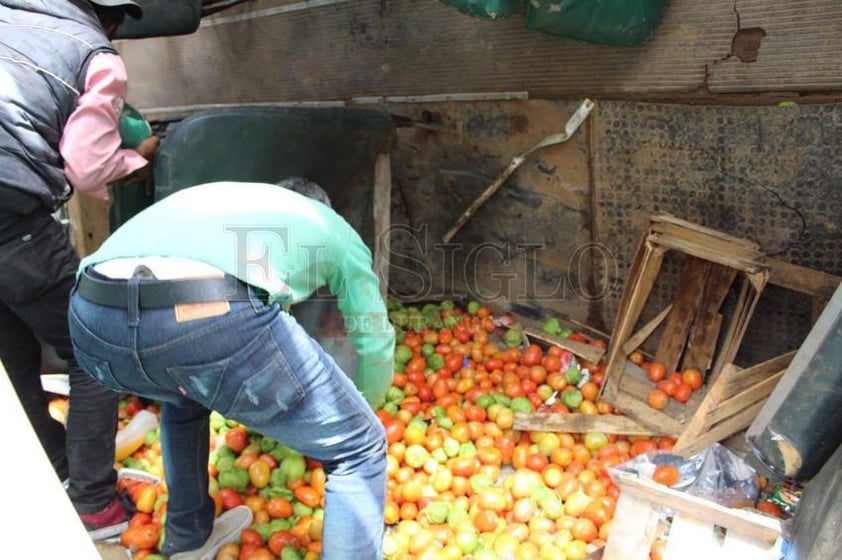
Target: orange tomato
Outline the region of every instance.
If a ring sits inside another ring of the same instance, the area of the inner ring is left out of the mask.
[[[151,549],[157,545],[160,537],[160,528],[152,523],[134,528],[130,537],[130,546],[137,549]]]
[[[282,530],[272,533],[267,544],[270,551],[276,555],[280,555],[283,549],[287,546],[292,546],[298,549],[301,545],[297,538],[289,531]]]
[[[682,373],[682,381],[688,385],[694,390],[698,389],[702,386],[703,382],[703,376],[700,370],[696,368],[687,368]]]
[[[639,366],[644,363],[645,357],[643,353],[639,350],[633,350],[628,356],[628,360],[634,364]]]
[[[656,388],[650,390],[648,394],[648,402],[649,406],[655,409],[660,410],[664,409],[666,406],[669,398],[667,394],[660,389]]]
[[[651,363],[648,369],[648,377],[651,381],[656,383],[662,381],[666,376],[666,366],[661,362],[656,361]]]
[[[692,394],[693,390],[690,385],[683,382],[678,383],[672,396],[676,401],[683,403],[687,402]]]
[[[653,480],[657,483],[668,486],[672,486],[678,482],[680,478],[679,470],[674,465],[658,465],[653,472]]]
[[[267,511],[272,518],[285,518],[290,517],[293,513],[293,507],[290,501],[283,497],[277,495],[277,497],[270,499],[266,506]]]
[[[261,535],[253,529],[247,528],[241,530],[240,536],[240,540],[241,544],[249,546],[251,545],[255,545],[258,547],[263,546],[263,539]]]
[[[306,506],[313,508],[317,507],[320,503],[321,497],[317,491],[312,487],[307,485],[303,485],[295,488],[294,493],[295,498]]]

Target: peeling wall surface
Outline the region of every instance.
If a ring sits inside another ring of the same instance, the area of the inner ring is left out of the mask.
[[[836,0],[670,0],[659,26],[646,44],[635,47],[612,47],[578,42],[527,30],[521,14],[493,21],[469,17],[435,0],[383,0],[257,1],[206,19],[196,32],[188,36],[120,42],[132,79],[131,97],[143,108],[207,104],[329,100],[348,100],[356,97],[429,95],[464,92],[526,92],[530,98],[616,97],[741,92],[812,92],[842,89],[839,54],[842,50],[842,4]]]
[[[379,107],[391,112],[400,128],[392,156],[391,263],[390,290],[408,301],[465,296],[491,301],[535,317],[561,314],[609,333],[617,316],[617,301],[646,217],[663,212],[752,240],[781,259],[831,273],[842,274],[842,104],[842,3],[837,0],[671,0],[650,41],[638,47],[612,47],[583,43],[528,31],[521,15],[490,21],[468,17],[435,0],[256,0],[207,19],[193,35],[118,42],[130,73],[130,103],[152,117],[179,117],[203,109],[242,104],[288,104]],[[769,286],[756,312],[744,345],[746,361],[799,345],[810,326],[810,300]],[[528,160],[474,216],[447,246],[442,243],[443,234],[511,161],[549,134],[558,133],[584,96],[597,101],[597,108],[570,141],[541,150]],[[667,260],[664,273],[668,285],[655,291],[650,316],[669,300],[680,263]],[[776,107],[780,100],[797,100],[802,105]]]

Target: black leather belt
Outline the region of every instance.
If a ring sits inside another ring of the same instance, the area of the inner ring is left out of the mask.
[[[144,308],[170,307],[180,304],[222,301],[241,301],[249,299],[249,286],[232,276],[227,275],[223,278],[175,280],[142,279],[138,284],[139,307]],[[80,276],[77,287],[79,295],[89,301],[102,305],[113,307],[127,307],[129,303],[129,281],[108,279],[86,270]]]

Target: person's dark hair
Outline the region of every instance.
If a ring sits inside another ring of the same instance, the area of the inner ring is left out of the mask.
[[[317,184],[303,177],[290,177],[278,181],[276,185],[293,191],[324,204],[329,207],[332,207],[329,197],[325,190]]]
[[[110,23],[119,26],[123,24],[126,14],[125,7],[108,7],[91,4],[95,12],[103,27],[107,27]]]

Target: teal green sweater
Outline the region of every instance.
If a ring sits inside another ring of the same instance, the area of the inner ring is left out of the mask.
[[[359,356],[359,366],[354,379],[358,388],[374,407],[381,403],[392,380],[393,370],[394,335],[372,266],[371,252],[355,230],[337,213],[325,205],[283,188],[263,183],[218,182],[201,185],[179,191],[145,209],[116,230],[96,252],[82,260],[79,270],[91,265],[117,258],[152,256],[168,256],[190,258],[207,263],[267,292],[271,303],[279,303],[286,308],[305,300],[318,288],[325,286],[337,299],[349,337]]]

